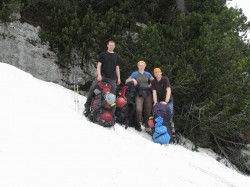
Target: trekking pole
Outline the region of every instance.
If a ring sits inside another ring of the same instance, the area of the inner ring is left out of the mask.
[[[74,91],[74,98],[75,108],[75,112],[76,110],[76,75],[75,64],[73,64],[73,77]]]
[[[80,65],[78,62],[76,65],[76,98],[77,112],[79,112],[79,71]]]
[[[74,91],[74,97],[75,107],[75,111],[79,112],[79,80],[80,82],[79,75],[79,63],[75,62],[73,64],[73,75]]]
[[[79,114],[79,80],[80,80],[78,77],[77,82],[76,88],[77,92],[76,90],[76,97],[77,107],[77,111]]]

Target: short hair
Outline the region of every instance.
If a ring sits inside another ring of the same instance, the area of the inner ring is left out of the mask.
[[[108,39],[106,44],[108,45],[110,42],[113,43],[117,43],[112,39]]]
[[[142,60],[138,61],[137,65],[139,65],[139,63],[141,63],[145,65],[146,67],[146,62]]]
[[[155,73],[160,72],[161,72],[161,69],[159,68],[154,68],[153,72]]]

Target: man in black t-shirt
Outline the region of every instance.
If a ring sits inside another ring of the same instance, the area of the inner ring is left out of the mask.
[[[114,52],[115,47],[115,43],[113,40],[109,40],[107,44],[107,51],[101,53],[98,60],[97,67],[97,78],[93,81],[91,86],[89,90],[87,100],[85,104],[85,108],[84,115],[87,116],[90,112],[90,108],[94,90],[96,85],[98,81],[102,81],[110,83],[112,88],[111,92],[116,95],[116,77],[118,86],[121,82],[120,75],[120,67],[119,69],[120,62],[120,58],[118,54]]]
[[[155,79],[151,83],[151,87],[153,94],[153,99],[154,105],[159,102],[163,104],[167,104],[171,112],[171,118],[170,120],[172,123],[173,119],[173,98],[171,92],[171,86],[169,80],[167,76],[162,76],[162,73],[160,68],[155,68],[154,71]]]

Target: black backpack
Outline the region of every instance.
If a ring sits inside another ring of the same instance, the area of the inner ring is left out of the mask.
[[[135,98],[137,90],[137,88],[138,87],[134,86],[133,81],[129,82],[124,86],[117,89],[117,96],[120,97],[125,97],[126,99],[126,103],[124,107],[120,108],[118,108],[117,106],[115,115],[116,117],[116,122],[122,125],[125,125],[125,128],[131,127],[135,127],[136,123],[136,119],[135,115],[136,111],[135,105],[136,106],[135,102]]]

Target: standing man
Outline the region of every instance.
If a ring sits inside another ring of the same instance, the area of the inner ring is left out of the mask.
[[[160,68],[155,68],[154,70],[154,74],[156,79],[153,80],[151,84],[151,88],[153,93],[153,101],[154,105],[159,102],[163,104],[166,104],[169,108],[171,112],[170,122],[172,123],[173,121],[173,98],[171,92],[171,86],[169,80],[167,76],[162,76],[162,72]]]
[[[85,108],[84,115],[87,116],[89,115],[90,111],[91,102],[93,97],[93,92],[98,81],[103,81],[111,84],[112,89],[111,92],[116,95],[116,77],[117,79],[118,86],[121,82],[120,75],[120,67],[119,69],[120,62],[120,58],[118,54],[114,52],[115,46],[115,41],[111,40],[109,40],[107,44],[107,51],[103,52],[99,55],[99,59],[97,65],[97,78],[93,81],[89,91],[88,94],[87,100],[85,104]]]

